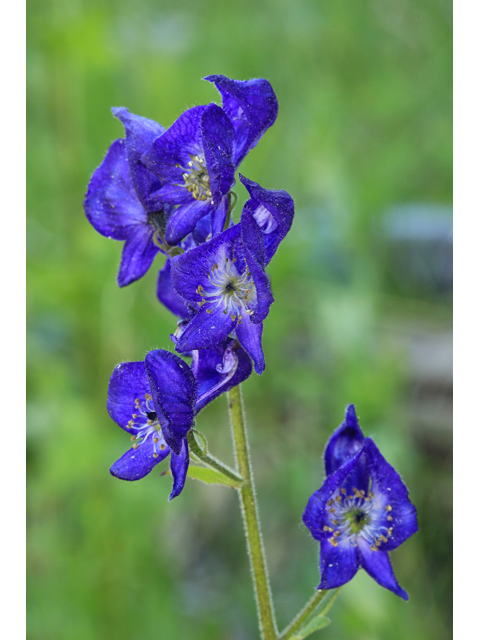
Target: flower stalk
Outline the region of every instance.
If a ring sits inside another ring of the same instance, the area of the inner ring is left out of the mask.
[[[243,482],[238,490],[247,543],[247,547],[255,593],[261,633],[263,640],[277,640],[277,634],[274,611],[261,532],[255,493],[253,474],[250,459],[243,402],[240,386],[238,385],[227,392],[228,405],[232,430],[237,471],[243,477]]]
[[[208,453],[208,449],[202,450],[197,441],[193,430],[192,428],[187,437],[188,443],[191,451],[201,462],[218,471],[228,478],[236,482],[240,486],[243,481],[240,476],[226,465],[216,458]]]
[[[278,640],[289,640],[302,626],[307,620],[327,594],[329,590],[317,590],[304,607],[280,635]]]

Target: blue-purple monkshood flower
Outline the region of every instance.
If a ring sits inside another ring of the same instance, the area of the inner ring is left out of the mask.
[[[408,491],[397,472],[383,457],[371,438],[364,438],[356,417],[354,406],[349,405],[345,421],[332,435],[325,451],[325,463],[327,477],[322,487],[311,496],[303,515],[303,521],[315,539],[320,542],[320,565],[321,581],[318,589],[333,589],[350,581],[361,567],[382,586],[408,601],[408,595],[399,585],[393,572],[388,552],[396,548],[418,530],[416,510],[409,500]]]
[[[265,367],[261,341],[264,320],[273,301],[269,280],[265,271],[264,250],[261,231],[253,218],[248,222],[235,225],[202,245],[172,259],[171,274],[174,287],[189,305],[196,303],[198,310],[178,340],[176,350],[181,353],[188,351],[213,347],[220,343],[234,330],[239,341],[254,361],[256,373],[261,374]]]
[[[247,189],[251,198],[246,202],[242,214],[241,224],[244,229],[244,236],[251,242],[264,245],[265,265],[269,263],[276,251],[281,240],[285,237],[292,225],[294,213],[294,204],[290,195],[286,191],[265,189],[256,183],[240,175],[240,179]],[[160,302],[174,314],[183,319],[189,318],[193,313],[187,307],[183,299],[175,290],[172,284],[170,259],[168,257],[165,266],[159,273],[157,283],[157,296]],[[193,248],[198,244],[202,244],[206,238],[200,236],[202,221],[198,224],[194,233],[189,235],[182,243],[182,247],[186,250]],[[261,232],[254,228],[256,224]],[[251,264],[256,264],[254,259]],[[260,246],[259,252],[263,251]],[[196,236],[198,241],[194,242]]]
[[[120,479],[134,481],[142,478],[171,453],[171,469],[173,477],[173,489],[169,499],[172,499],[183,490],[189,463],[189,454],[186,436],[194,423],[194,410],[197,394],[196,383],[192,372],[185,362],[173,354],[162,350],[148,353],[144,362],[129,362],[118,365],[113,371],[109,386],[107,408],[112,419],[121,427],[130,434],[133,445],[110,469],[111,474]]]
[[[90,181],[84,203],[85,212],[89,221],[98,232],[104,236],[125,242],[117,279],[119,286],[125,286],[140,278],[146,273],[159,249],[153,240],[155,234],[159,232],[164,233],[168,218],[175,207],[158,198],[154,193],[159,191],[162,185],[157,176],[150,172],[140,160],[141,156],[165,130],[162,126],[151,120],[132,114],[125,108],[115,108],[111,111],[124,125],[126,138],[116,140],[110,147],[104,160],[94,173]]]
[[[142,160],[147,167],[160,178],[163,185],[156,195],[172,205],[179,205],[168,221],[166,229],[166,241],[172,245],[178,244],[186,235],[190,233],[201,219],[208,215],[211,223],[215,228],[223,228],[229,205],[229,190],[233,186],[235,169],[233,162],[234,131],[232,124],[222,109],[213,103],[207,106],[197,106],[183,113],[163,135],[156,140],[150,150],[142,156]]]
[[[142,157],[142,161],[161,180],[162,186],[155,195],[162,200],[178,207],[168,220],[166,231],[166,241],[172,245],[177,244],[192,231],[200,220],[208,216],[211,232],[214,236],[224,230],[230,199],[229,192],[235,181],[235,170],[249,150],[255,146],[262,135],[274,123],[278,109],[278,104],[271,85],[265,80],[235,81],[222,76],[208,76],[207,80],[214,82],[222,95],[224,109],[215,104],[193,107],[180,116],[166,132],[155,141],[150,149]]]
[[[194,424],[194,416],[205,406],[220,394],[239,384],[249,376],[252,370],[250,359],[237,342],[230,340],[213,350],[208,350],[194,356],[192,369],[176,355],[163,350],[151,351],[146,357],[144,362],[129,362],[118,365],[112,374],[109,386],[107,406],[109,414],[116,423],[131,435],[132,447],[110,469],[111,474],[120,479],[132,481],[143,478],[160,462],[171,454],[170,464],[173,480],[173,489],[169,500],[179,495],[183,489],[189,465],[189,451],[187,441],[187,434]]]

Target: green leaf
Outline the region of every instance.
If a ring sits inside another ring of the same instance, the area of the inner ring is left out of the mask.
[[[207,484],[218,484],[231,487],[232,488],[238,488],[241,484],[234,479],[228,477],[219,471],[205,466],[190,464],[188,469],[187,476],[193,479],[198,480]],[[163,475],[171,475],[171,470],[166,470]]]
[[[190,465],[187,473],[188,477],[199,480],[207,484],[220,484],[234,488],[240,487],[240,483],[234,479],[228,477],[219,471],[208,467],[194,465]]]
[[[302,640],[314,632],[323,628],[330,624],[330,619],[326,617],[321,613],[312,618],[310,621],[292,636],[291,640]]]

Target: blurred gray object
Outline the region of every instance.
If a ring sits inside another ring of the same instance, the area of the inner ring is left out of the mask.
[[[429,204],[410,204],[406,205],[397,205],[388,210],[384,219],[383,230],[387,240],[389,249],[386,258],[386,266],[389,275],[402,292],[408,292],[418,288],[440,294],[450,293],[453,285],[453,259],[452,255],[453,235],[452,208],[448,206]]]

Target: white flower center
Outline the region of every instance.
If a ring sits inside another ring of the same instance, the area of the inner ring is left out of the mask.
[[[217,256],[218,261],[214,263],[208,274],[209,284],[208,289],[204,289],[200,284],[196,291],[204,298],[200,303],[200,307],[206,303],[216,303],[213,308],[223,307],[223,313],[231,315],[232,319],[241,322],[243,313],[250,315],[254,312],[250,307],[255,306],[257,294],[254,282],[247,268],[244,273],[240,274],[235,265],[236,259],[232,260],[225,256],[224,251]],[[206,313],[212,313],[210,308]]]
[[[332,534],[328,541],[334,546],[346,540],[356,546],[361,538],[369,544],[372,551],[377,551],[381,544],[387,542],[393,531],[393,526],[388,527],[380,523],[385,517],[390,523],[393,519],[389,512],[393,509],[389,504],[384,508],[376,503],[374,494],[370,491],[367,496],[365,491],[353,488],[353,495],[347,495],[343,487],[338,494],[327,502],[329,519],[332,526],[324,525],[323,530]]]
[[[127,428],[136,430],[136,433],[132,435],[133,448],[137,449],[139,445],[151,438],[154,458],[158,457],[160,451],[165,449],[167,445],[163,436],[161,426],[158,420],[153,403],[152,395],[146,393],[144,402],[137,399],[135,401],[136,413],[132,414],[132,419],[127,423]]]

